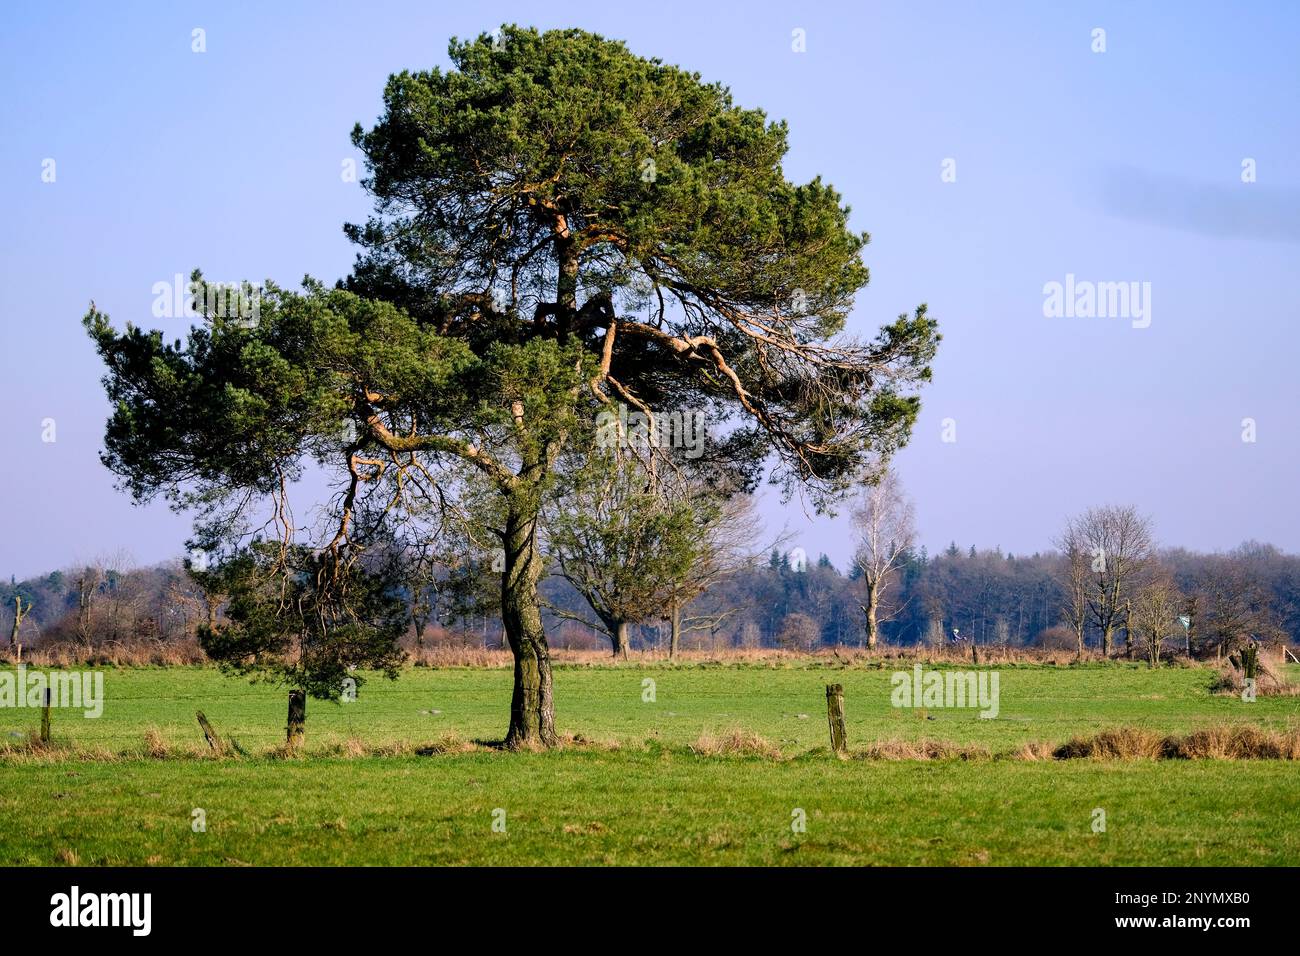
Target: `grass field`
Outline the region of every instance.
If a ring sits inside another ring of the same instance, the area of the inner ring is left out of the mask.
[[[38,724],[36,710],[0,708],[0,735],[16,752],[0,758],[0,864],[433,864],[600,863],[627,864],[1300,864],[1300,762],[1272,760],[835,760],[826,753],[825,683],[843,683],[851,748],[882,740],[938,739],[1004,754],[1029,741],[1058,742],[1121,725],[1167,734],[1243,722],[1280,731],[1300,728],[1300,698],[1261,698],[1255,704],[1207,693],[1213,671],[1192,668],[1000,666],[1000,715],[989,721],[972,709],[917,712],[889,706],[891,664],[883,669],[805,665],[559,667],[555,676],[559,729],[582,740],[560,752],[513,755],[475,747],[422,758],[409,751],[435,741],[497,740],[504,730],[510,673],[503,669],[409,669],[397,682],[367,681],[354,704],[309,703],[307,755],[289,761],[267,755],[283,736],[284,692],[201,668],[110,668],[105,675],[105,708],[98,720],[55,709],[54,752],[35,758],[21,754],[21,742]],[[705,756],[692,744],[739,729],[769,741],[781,755]],[[204,759],[196,709],[253,755],[242,759]],[[400,755],[347,756],[351,743],[391,748]],[[206,833],[190,827],[196,807],[206,813]],[[174,760],[147,757],[146,733],[154,750],[170,750]],[[806,814],[806,832],[791,830],[796,808]],[[1096,809],[1105,810],[1106,832],[1092,832]],[[491,827],[497,810],[504,811],[505,833]]]

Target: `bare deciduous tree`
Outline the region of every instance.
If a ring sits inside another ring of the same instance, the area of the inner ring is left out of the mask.
[[[615,657],[627,657],[631,625],[640,624],[663,614],[675,585],[687,579],[692,566],[704,558],[712,529],[721,514],[720,502],[710,498],[679,495],[635,458],[616,455],[594,455],[566,472],[566,481],[546,515],[546,549],[560,572],[587,603],[596,618],[594,622],[552,605],[550,609],[560,617],[580,620],[607,634]]]
[[[716,509],[697,525],[699,536],[687,553],[688,561],[680,573],[672,576],[665,590],[665,618],[670,628],[669,657],[676,657],[682,635],[694,631],[715,629],[739,608],[721,607],[716,613],[683,617],[683,613],[690,604],[724,578],[739,572],[754,561],[761,548],[756,543],[762,527],[752,497],[737,495],[721,501]],[[699,495],[700,489],[679,481],[675,493],[679,495]]]
[[[1109,656],[1115,630],[1124,624],[1131,599],[1133,582],[1152,557],[1153,547],[1150,521],[1133,507],[1109,505],[1090,509],[1070,523],[1068,535],[1076,537],[1089,562],[1088,582],[1086,595],[1090,618],[1101,633],[1103,656]]]
[[[1276,623],[1268,593],[1254,577],[1238,555],[1217,555],[1209,559],[1198,577],[1196,586],[1197,628],[1201,652],[1213,649],[1219,658],[1232,654],[1237,647],[1253,639],[1265,644],[1286,637]]]
[[[1063,596],[1062,616],[1075,636],[1076,644],[1076,658],[1081,660],[1084,649],[1084,636],[1089,614],[1088,596],[1091,560],[1076,522],[1071,520],[1057,545],[1063,553],[1063,561],[1060,584]]]
[[[912,546],[915,538],[913,505],[907,497],[895,472],[891,469],[883,474],[878,483],[865,489],[852,513],[852,521],[857,534],[857,547],[854,560],[862,573],[867,599],[861,607],[865,616],[866,642],[868,648],[875,648],[878,641],[879,625],[890,618],[899,609],[886,601],[888,587]]]
[[[19,640],[20,629],[24,619],[31,610],[32,606],[30,600],[25,608],[21,595],[14,595],[14,619],[9,642],[10,650],[16,664],[21,662],[22,646]]]
[[[76,635],[88,651],[93,649],[94,632],[93,621],[93,611],[104,575],[103,568],[97,564],[89,564],[74,572],[77,591]]]
[[[1162,567],[1156,566],[1149,569],[1146,578],[1137,589],[1132,601],[1128,622],[1130,630],[1143,640],[1152,666],[1158,666],[1164,641],[1176,633],[1180,626],[1178,619],[1184,600],[1169,571]]]
[[[807,652],[816,646],[821,636],[821,628],[811,616],[797,612],[786,615],[782,622],[782,627],[777,636],[777,642],[783,649]]]

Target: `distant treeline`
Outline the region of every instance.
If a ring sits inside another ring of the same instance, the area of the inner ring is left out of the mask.
[[[1075,647],[1075,636],[1063,620],[1065,557],[1055,552],[1016,556],[994,549],[960,548],[955,543],[933,557],[924,548],[906,553],[897,581],[886,595],[882,637],[889,645],[952,643],[954,636],[983,645]],[[692,604],[688,616],[694,627],[683,638],[684,647],[785,647],[796,649],[864,643],[864,586],[856,564],[844,573],[825,556],[792,564],[789,553],[773,552],[765,563],[728,577]],[[1300,555],[1287,554],[1272,546],[1249,542],[1227,553],[1205,554],[1177,548],[1159,551],[1160,562],[1171,571],[1185,602],[1190,634],[1173,634],[1167,650],[1182,651],[1189,639],[1196,653],[1210,652],[1242,635],[1269,641],[1289,638],[1300,632]],[[663,626],[643,627],[635,647],[663,645]],[[1101,644],[1096,626],[1087,624],[1084,639],[1091,648]],[[549,581],[548,590],[563,600],[563,582]],[[575,595],[564,602],[575,611],[581,606]]]
[[[955,637],[981,645],[1074,647],[1074,634],[1063,621],[1065,557],[1054,552],[1019,555],[952,545],[938,555],[909,550],[883,602],[880,630],[884,642],[896,645],[951,643]],[[136,569],[116,559],[0,584],[2,634],[12,634],[16,596],[24,609],[18,640],[29,650],[66,642],[92,651],[106,644],[193,642],[199,625],[220,616],[180,561]],[[839,569],[825,556],[805,559],[801,552],[775,552],[721,579],[684,610],[681,643],[687,649],[782,647],[802,650],[864,643],[864,586],[859,568]],[[1191,634],[1174,631],[1166,650],[1178,653],[1190,639],[1195,653],[1206,653],[1242,634],[1266,640],[1288,639],[1300,632],[1300,555],[1287,554],[1270,545],[1249,542],[1227,553],[1205,554],[1176,548],[1159,551],[1159,561],[1174,575]],[[492,647],[501,645],[501,624],[491,603],[469,604],[462,597],[444,604],[436,600],[419,641],[432,645],[445,642]],[[548,631],[556,648],[608,648],[608,637],[572,618],[590,618],[589,609],[567,581],[553,573],[542,581]],[[632,649],[665,648],[669,632],[667,621],[651,621],[632,628]],[[1097,629],[1089,623],[1084,640],[1091,647],[1099,646]],[[483,594],[492,594],[492,572],[485,566]],[[1117,637],[1118,651],[1125,652],[1124,630]]]

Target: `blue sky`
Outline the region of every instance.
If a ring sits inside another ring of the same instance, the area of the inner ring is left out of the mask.
[[[425,3],[202,4],[7,4],[0,16],[4,148],[0,153],[0,335],[5,531],[0,537],[0,573],[24,576],[123,549],[143,564],[179,555],[190,524],[161,505],[134,507],[96,458],[107,412],[98,362],[78,322],[91,298],[115,318],[182,332],[182,320],[152,318],[153,285],[199,265],[212,280],[338,278],[353,260],[340,225],[365,218],[368,197],[340,176],[354,122],[372,123],[388,73],[447,64],[446,42],[509,23],[590,29],[729,85],[737,101],[790,121],[789,178],[802,181],[820,173],[847,197],[855,227],[871,231],[871,280],[850,323],[862,335],[924,300],[945,335],[915,436],[896,464],[916,503],[921,540],[934,552],[952,540],[1023,553],[1047,547],[1067,516],[1095,503],[1130,502],[1152,515],[1162,542],[1215,550],[1253,538],[1300,550],[1300,420],[1296,279],[1300,262],[1300,5],[1285,3],[859,3],[449,4]],[[1070,275],[1085,281],[1150,283],[1151,325],[1138,329],[1126,318],[1045,318],[1043,285]],[[809,521],[798,506],[764,502],[773,529],[787,523],[804,549],[846,560],[851,543],[844,519]],[[191,52],[193,29],[205,30],[207,52]],[[806,53],[792,51],[792,30],[806,30]],[[1242,183],[1242,160],[1254,159],[1257,181]],[[1242,442],[1242,419],[1255,420],[1256,441]],[[42,442],[43,420],[55,420],[56,441]],[[1093,29],[1105,29],[1105,52],[1093,52]],[[55,160],[55,182],[42,182],[43,160]],[[944,419],[955,421],[956,442],[942,441]],[[956,182],[942,180],[944,160],[955,160]]]

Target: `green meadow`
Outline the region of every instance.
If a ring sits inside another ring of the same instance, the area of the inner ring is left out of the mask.
[[[1253,703],[1208,692],[1213,670],[1120,664],[999,666],[999,715],[985,720],[975,708],[915,710],[890,706],[892,665],[785,664],[559,666],[555,678],[558,723],[568,742],[559,752],[510,754],[492,747],[505,728],[511,678],[508,669],[409,668],[395,681],[365,680],[354,703],[309,702],[305,752],[289,759],[277,753],[285,721],[285,691],[200,668],[106,668],[102,717],[55,708],[50,749],[33,752],[26,742],[39,725],[38,710],[0,708],[0,864],[613,864],[1260,865],[1300,863],[1300,762],[1281,760],[1023,760],[1010,756],[1026,743],[1055,743],[1121,726],[1179,735],[1207,727],[1246,724],[1277,731],[1300,730],[1300,697],[1261,698]],[[871,743],[935,740],[989,751],[984,759],[860,759]],[[843,684],[851,759],[836,759],[827,750],[825,685]],[[246,756],[211,757],[194,716],[198,709]]]

